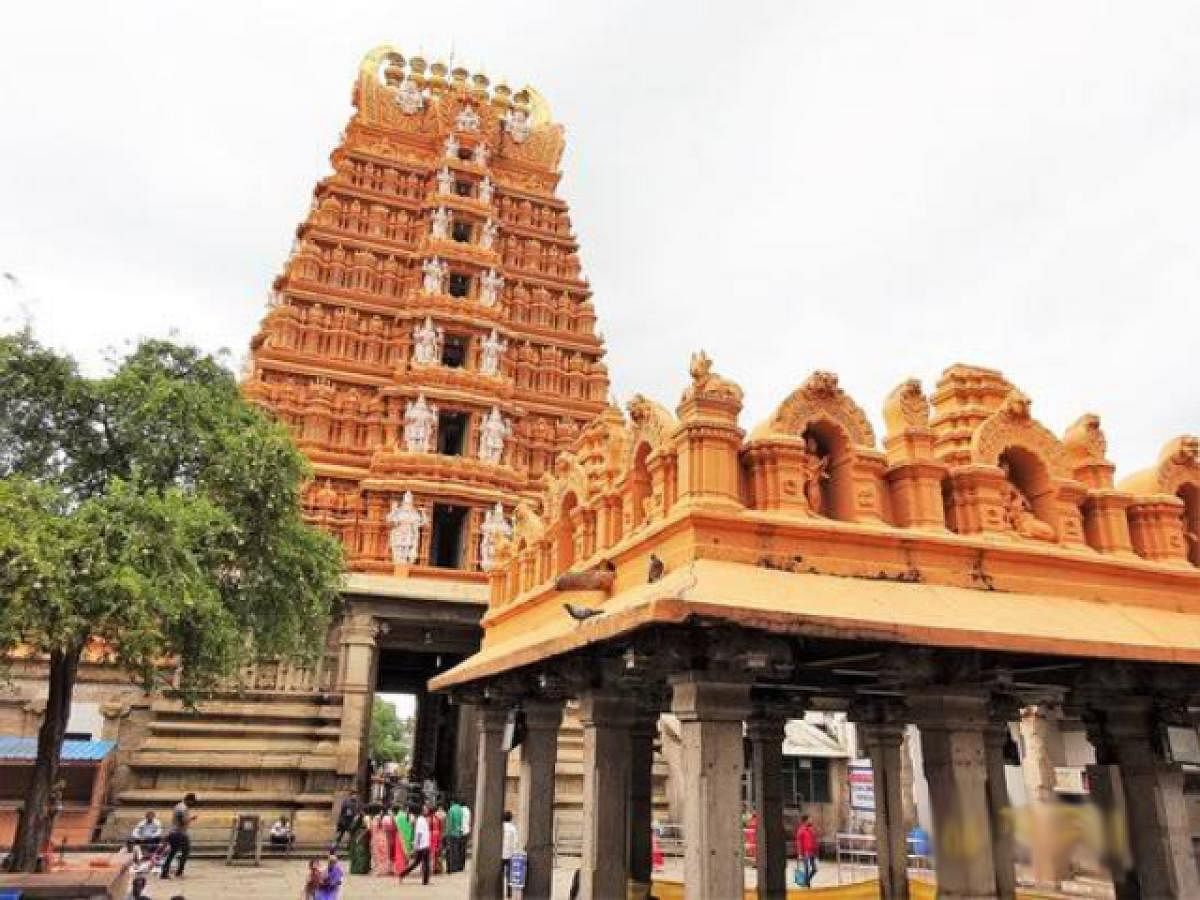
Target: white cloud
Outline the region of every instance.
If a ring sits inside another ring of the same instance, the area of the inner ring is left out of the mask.
[[[688,352],[702,345],[747,391],[746,426],[752,426],[815,367],[832,368],[873,418],[889,388],[911,374],[930,384],[944,366],[959,360],[997,366],[1035,398],[1035,413],[1058,432],[1085,409],[1100,413],[1122,472],[1148,464],[1167,437],[1200,428],[1200,387],[1195,376],[1200,297],[1200,8],[1191,3],[1006,2],[552,3],[125,3],[24,4],[8,12],[0,57],[0,268],[23,279],[41,335],[92,362],[133,336],[177,330],[183,338],[242,353],[345,118],[359,57],[382,41],[455,60],[543,91],[570,135],[564,180],[620,394],[640,390],[673,404],[684,382]],[[16,316],[14,294],[0,292],[0,320]]]

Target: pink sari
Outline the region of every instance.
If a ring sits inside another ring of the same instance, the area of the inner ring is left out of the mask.
[[[394,836],[394,822],[384,813],[371,820],[370,829],[371,874],[377,876],[385,876],[393,874],[392,860],[391,859],[387,826],[390,825]]]

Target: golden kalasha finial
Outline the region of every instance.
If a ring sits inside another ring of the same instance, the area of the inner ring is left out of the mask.
[[[472,82],[474,86],[472,93],[481,101],[486,99],[488,95],[489,79],[484,73],[477,73],[472,76]]]
[[[468,70],[463,67],[459,66],[454,68],[451,74],[452,82],[456,87],[465,85],[469,74]]]
[[[385,65],[383,71],[384,81],[387,86],[394,88],[398,87],[403,80],[404,76],[404,59],[399,53],[389,53],[385,59]]]
[[[506,83],[500,82],[494,88],[492,94],[492,104],[505,110],[511,106],[511,89]]]
[[[425,74],[427,66],[426,60],[420,56],[414,56],[409,61],[409,67],[412,79],[420,85],[426,81]]]
[[[436,88],[443,88],[447,86],[446,76],[448,71],[445,63],[439,62],[434,62],[430,67],[430,85]]]

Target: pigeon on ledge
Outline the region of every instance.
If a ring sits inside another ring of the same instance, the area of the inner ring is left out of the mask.
[[[662,560],[652,553],[649,558],[648,583],[654,583],[660,580],[665,572],[665,565]]]
[[[581,623],[591,618],[602,614],[603,613],[599,610],[574,604],[569,602],[562,605],[569,616],[577,622]]]

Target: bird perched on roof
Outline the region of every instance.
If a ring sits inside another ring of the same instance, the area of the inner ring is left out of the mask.
[[[591,618],[602,614],[601,610],[566,602],[562,606],[569,616],[577,622],[581,623]]]
[[[665,572],[665,565],[661,559],[652,553],[649,558],[648,583],[654,583],[660,580]]]
[[[615,566],[610,560],[604,560],[592,568],[579,572],[567,572],[557,578],[554,586],[556,591],[595,590],[611,592],[615,576]]]

